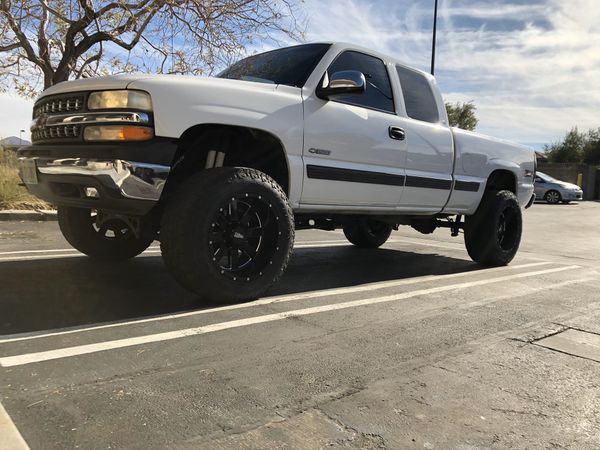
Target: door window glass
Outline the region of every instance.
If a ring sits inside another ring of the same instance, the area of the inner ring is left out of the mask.
[[[362,72],[365,76],[366,82],[366,90],[361,93],[335,96],[332,100],[336,101],[383,111],[388,112],[394,112],[393,97],[389,78],[386,67],[381,59],[358,52],[354,51],[345,51],[338,56],[328,69],[328,73],[332,74],[339,71],[350,70],[354,70]]]

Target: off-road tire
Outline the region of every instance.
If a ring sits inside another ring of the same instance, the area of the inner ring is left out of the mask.
[[[377,248],[384,244],[388,239],[392,230],[392,225],[384,222],[369,220],[358,220],[344,225],[343,230],[344,234],[350,243],[361,248]]]
[[[221,167],[206,170],[193,175],[180,186],[169,201],[162,217],[160,235],[162,256],[168,269],[179,283],[205,300],[226,303],[249,300],[259,297],[280,278],[287,266],[293,247],[295,233],[293,212],[284,191],[271,177],[257,170],[247,168]],[[234,257],[238,263],[247,256],[242,253],[241,248],[254,248],[256,256],[243,266],[234,270]],[[243,206],[250,218],[258,223],[261,227],[251,227],[249,218],[244,215],[235,219],[232,209],[235,203],[236,215]],[[222,265],[222,258],[231,263],[227,268]],[[263,233],[258,241],[254,234],[259,232]],[[254,245],[239,244],[244,239]],[[215,238],[221,242],[215,251]]]
[[[488,266],[500,266],[507,265],[514,257],[519,247],[522,231],[522,216],[520,207],[515,194],[507,190],[492,192],[487,192],[484,196],[478,209],[475,214],[466,218],[464,238],[468,254],[475,262]]]
[[[101,261],[121,261],[135,257],[147,249],[154,240],[146,238],[137,238],[127,224],[119,219],[113,219],[102,225],[109,228],[98,228],[95,223],[93,212],[89,209],[66,206],[58,206],[58,223],[61,231],[66,240],[76,249],[93,259]],[[113,231],[112,236],[108,237],[109,231]]]

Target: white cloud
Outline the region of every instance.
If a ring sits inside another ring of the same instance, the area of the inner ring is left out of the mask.
[[[436,66],[436,73],[446,101],[475,101],[480,122],[479,131],[524,142],[549,142],[557,139],[572,126],[577,125],[582,129],[600,126],[600,27],[600,4],[595,0],[546,0],[544,4],[516,4],[485,1],[445,0],[440,2]],[[322,3],[310,0],[306,4],[312,12],[308,33],[309,40],[344,40],[367,46],[392,55],[424,70],[429,70],[432,14],[431,2],[342,0],[336,3],[336,7],[324,12]],[[486,21],[508,20],[506,30],[486,26]],[[465,26],[465,18],[478,25]],[[523,23],[523,27],[515,27],[515,21]],[[460,27],[454,24],[461,18]]]

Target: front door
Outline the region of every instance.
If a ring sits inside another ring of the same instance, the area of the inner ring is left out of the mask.
[[[333,61],[328,70],[329,74],[340,71],[353,70],[362,72],[366,79],[366,90],[362,93],[337,96],[327,101],[319,98],[313,93],[304,101],[305,130],[303,154],[305,177],[301,199],[303,205],[371,206],[394,207],[399,204],[402,194],[405,174],[406,146],[401,128],[401,119],[396,115],[388,70],[381,59],[355,51],[344,51]]]

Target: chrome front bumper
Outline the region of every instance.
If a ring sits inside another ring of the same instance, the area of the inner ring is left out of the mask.
[[[20,157],[21,177],[30,192],[52,203],[92,208],[113,210],[134,215],[142,215],[149,211],[160,198],[170,170],[168,166],[116,159],[112,160],[77,158],[64,158],[58,159],[39,157]],[[35,172],[32,174],[33,163]]]
[[[150,200],[155,201],[159,200],[165,183],[170,170],[169,166],[158,165],[121,160],[101,160],[76,158],[60,159],[47,159],[37,158],[36,165],[39,173],[49,175],[81,175],[95,177],[106,187],[113,190],[118,190],[123,197],[140,200]]]

